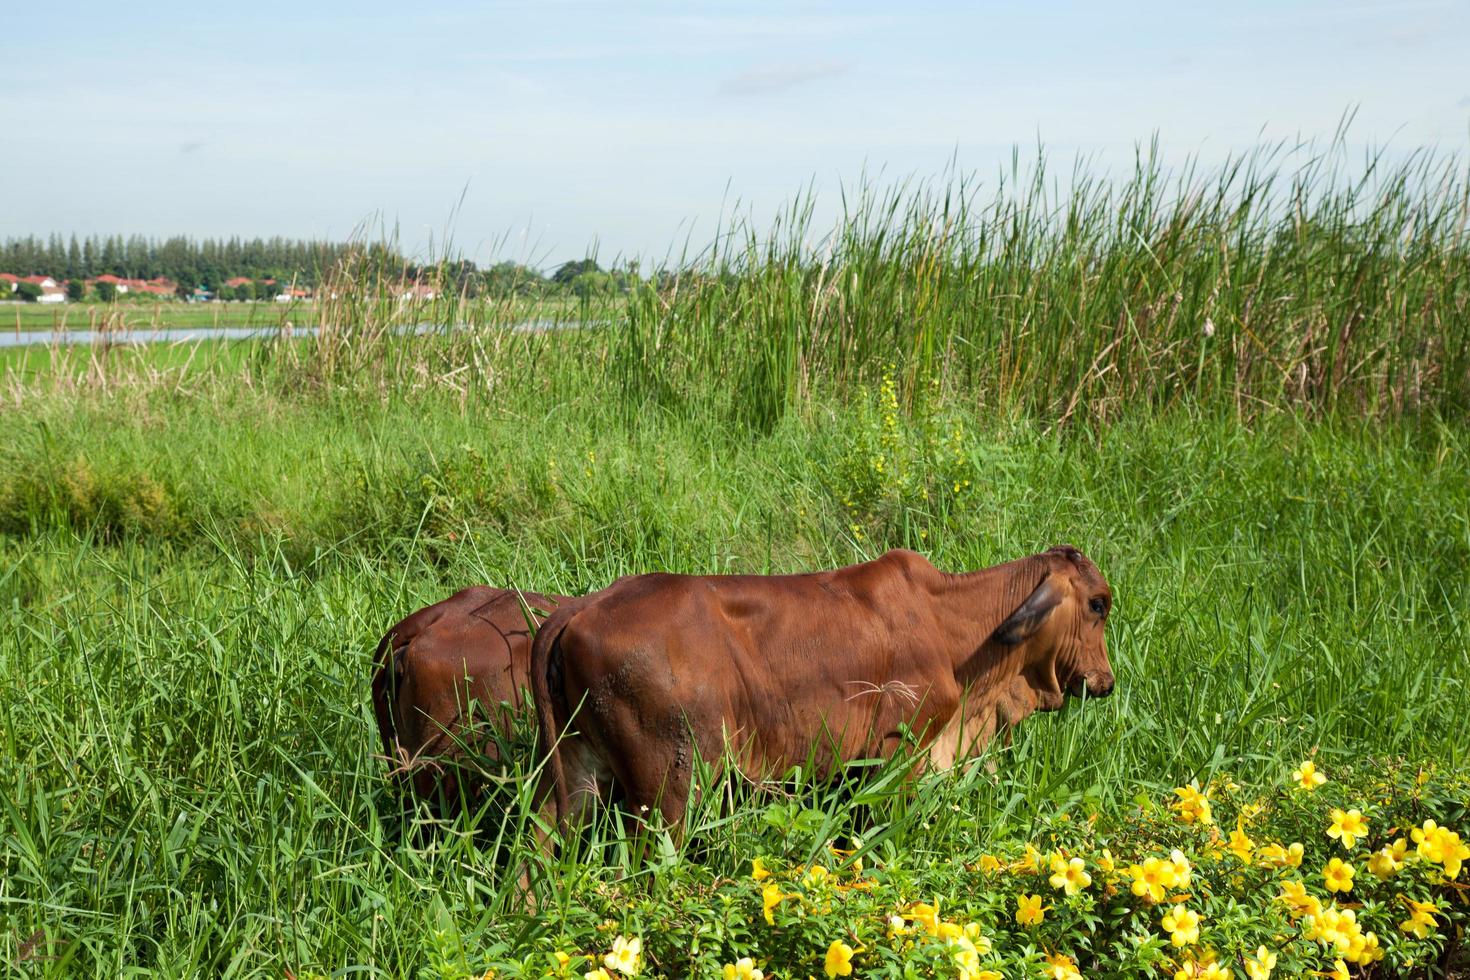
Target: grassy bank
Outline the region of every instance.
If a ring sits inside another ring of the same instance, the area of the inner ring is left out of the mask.
[[[1045,954],[1075,956],[1087,976],[1138,976],[1172,956],[1152,905],[1116,911],[1100,846],[1130,862],[1180,846],[1200,870],[1189,901],[1211,913],[1202,940],[1229,956],[1284,929],[1281,973],[1332,969],[1330,949],[1302,934],[1304,915],[1260,919],[1223,853],[1230,824],[1258,794],[1272,806],[1245,829],[1263,845],[1302,835],[1306,864],[1249,871],[1255,889],[1300,876],[1322,903],[1329,855],[1359,862],[1362,908],[1398,973],[1421,971],[1445,946],[1398,930],[1404,894],[1441,902],[1449,892],[1425,860],[1370,890],[1363,860],[1324,836],[1325,805],[1365,807],[1375,850],[1430,815],[1467,833],[1463,766],[1470,749],[1470,487],[1463,178],[1422,159],[1357,183],[1227,168],[1202,193],[1144,170],[1130,186],[1081,184],[1059,201],[1041,180],[984,205],[967,188],[865,201],[828,240],[808,245],[803,207],[771,235],[735,228],[676,278],[579,312],[595,329],[517,335],[494,325],[417,339],[392,333],[396,308],[367,270],[322,316],[334,329],[284,344],[47,355],[8,373],[0,422],[0,787],[0,960],[30,974],[297,975],[544,975],[557,952],[603,955],[618,935],[645,937],[650,975],[706,975],[742,955],[761,955],[767,975],[822,975],[825,943],[846,937],[861,976],[959,975],[950,950],[884,933],[882,913],[933,900],[995,939],[1007,976],[1042,975]],[[535,907],[515,895],[513,869],[529,860],[524,779],[512,779],[475,836],[463,824],[423,837],[391,800],[367,704],[370,653],[381,631],[407,612],[471,581],[582,593],[632,571],[777,572],[841,565],[909,546],[948,570],[976,567],[1071,542],[1097,560],[1117,595],[1108,643],[1120,686],[1112,698],[1033,718],[983,766],[907,785],[886,771],[854,793],[810,785],[701,810],[685,845],[663,839],[642,859],[611,822],[534,876]],[[1097,886],[1072,899],[1015,867],[1025,841],[1085,855]],[[1221,834],[1174,822],[1163,804],[1192,779],[1214,789]],[[847,889],[858,872],[828,859],[828,841],[858,835],[871,885],[824,893],[804,867],[822,859]],[[1284,775],[1310,755],[1334,777],[1322,798],[1285,794]],[[1039,932],[1008,918],[1020,893],[1044,893],[1055,912]],[[749,860],[767,860],[785,897],[767,926]],[[975,870],[984,854],[1005,856],[1007,872]]]

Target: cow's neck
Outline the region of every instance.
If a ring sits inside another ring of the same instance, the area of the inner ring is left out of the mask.
[[[946,654],[954,668],[956,680],[966,691],[963,713],[974,721],[964,723],[982,741],[1006,725],[1014,725],[1035,710],[1060,707],[1063,694],[1052,670],[1027,668],[1027,645],[1008,646],[988,641],[997,628],[1023,603],[1049,571],[1045,558],[1032,556],[962,575],[942,575],[934,591],[936,615]]]

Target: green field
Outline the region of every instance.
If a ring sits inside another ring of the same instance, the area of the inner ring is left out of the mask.
[[[1400,764],[1442,772],[1413,806],[1470,837],[1463,770],[1470,745],[1470,373],[1464,182],[1411,181],[1411,169],[1306,208],[1218,174],[1217,198],[1175,192],[1147,173],[1118,191],[1084,187],[1058,212],[1021,186],[988,203],[926,188],[858,202],[826,253],[804,254],[801,206],[771,236],[736,227],[677,288],[617,299],[617,327],[547,336],[487,328],[418,339],[392,335],[389,303],[369,296],[344,305],[351,327],[327,337],[191,359],[159,349],[12,369],[0,414],[0,787],[0,960],[28,976],[127,975],[547,976],[554,951],[600,955],[618,934],[642,936],[646,976],[720,976],[720,964],[755,955],[770,976],[822,976],[828,941],[848,937],[859,976],[957,976],[955,964],[894,940],[864,902],[935,901],[984,927],[1005,977],[1042,976],[1043,955],[1068,951],[1090,976],[1163,975],[1168,936],[1127,962],[1099,937],[1134,926],[1091,913],[1040,878],[1025,885],[1056,907],[1038,930],[1014,921],[1016,888],[966,877],[981,855],[1066,839],[1091,816],[1146,849],[1174,839],[1138,829],[1187,781],[1272,788],[1309,756],[1375,821],[1371,847],[1386,842],[1396,797],[1373,785]],[[908,546],[949,570],[977,568],[1064,542],[1080,546],[1105,572],[1117,597],[1108,637],[1118,693],[1029,721],[983,765],[909,784],[882,775],[847,793],[805,785],[697,810],[688,840],[659,836],[645,853],[610,819],[551,859],[535,858],[526,832],[529,754],[483,822],[424,834],[394,804],[367,702],[372,649],[382,631],[409,611],[474,581],[577,594],[637,571],[776,572],[835,567]],[[796,869],[857,834],[873,886],[785,901],[767,927],[749,860]],[[1389,947],[1387,975],[1418,975],[1445,948],[1442,939],[1415,946],[1393,924],[1408,914],[1392,896],[1359,909]],[[1203,933],[1225,956],[1256,949],[1249,898],[1227,907],[1222,883]],[[1278,819],[1304,829],[1312,873],[1333,853],[1309,805],[1292,796]],[[1283,946],[1281,976],[1332,968],[1305,945]],[[1218,789],[1222,833],[1248,808]],[[518,894],[515,871],[530,864],[533,899]],[[1274,912],[1261,937],[1291,928]]]

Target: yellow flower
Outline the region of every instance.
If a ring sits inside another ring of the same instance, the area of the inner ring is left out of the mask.
[[[1376,935],[1372,932],[1363,933],[1357,932],[1349,938],[1348,948],[1344,957],[1347,961],[1365,966],[1384,958],[1385,952],[1380,945]]]
[[[1245,965],[1249,980],[1268,980],[1277,963],[1278,956],[1264,946],[1260,946],[1253,957],[1246,958]]]
[[[1045,976],[1051,980],[1081,980],[1081,975],[1074,962],[1070,957],[1060,954],[1046,955],[1046,963]]]
[[[940,921],[937,903],[932,905],[927,903],[916,903],[911,905],[905,914],[907,918],[922,926],[928,935],[934,936],[938,934]]]
[[[1449,879],[1456,879],[1464,862],[1470,859],[1470,847],[1463,843],[1458,833],[1437,825],[1434,820],[1426,820],[1421,828],[1414,829],[1410,834],[1417,845],[1416,850],[1420,857],[1442,865],[1444,876]]]
[[[564,971],[571,959],[570,955],[562,951],[557,950],[552,955],[556,963],[558,972]]]
[[[1004,980],[1004,976],[1001,972],[993,970],[961,970],[959,976],[959,980]]]
[[[763,971],[755,967],[753,959],[749,957],[739,958],[734,964],[725,964],[722,969],[723,980],[764,980]]]
[[[820,865],[814,865],[809,868],[803,878],[803,885],[810,887],[817,886],[823,883],[827,878],[829,874],[828,870],[824,867]]]
[[[1329,978],[1329,980],[1351,980],[1347,967],[1344,961],[1341,958],[1334,960],[1332,971],[1314,971],[1315,975]]]
[[[1370,872],[1382,879],[1387,879],[1402,869],[1407,853],[1407,841],[1403,838],[1399,838],[1391,844],[1384,846],[1370,857],[1368,865]]]
[[[1069,860],[1058,854],[1051,857],[1051,874],[1049,881],[1053,888],[1064,890],[1065,894],[1069,896],[1076,895],[1091,884],[1091,875],[1086,871],[1083,859],[1075,857]]]
[[[769,882],[763,887],[762,892],[763,913],[768,924],[774,925],[773,910],[785,898],[776,882]]]
[[[1172,878],[1168,881],[1168,887],[1175,888],[1188,888],[1191,882],[1192,872],[1191,864],[1182,851],[1176,848],[1170,851],[1170,859],[1167,863],[1168,871],[1172,874]]]
[[[1249,865],[1254,844],[1244,831],[1244,817],[1239,817],[1237,823],[1237,828],[1231,832],[1229,840],[1229,850],[1244,864]]]
[[[999,872],[1002,867],[1000,860],[995,856],[987,854],[983,854],[980,859],[979,864],[982,873],[989,874],[994,874]]]
[[[1331,823],[1326,832],[1328,836],[1340,840],[1344,847],[1350,850],[1355,847],[1358,839],[1368,835],[1368,823],[1359,810],[1355,808],[1345,812],[1337,807],[1330,811]]]
[[[1162,928],[1170,934],[1171,943],[1178,948],[1198,942],[1199,934],[1200,915],[1181,904],[1177,904],[1162,918]]]
[[[1352,890],[1355,871],[1352,865],[1346,863],[1335,857],[1330,860],[1324,871],[1324,877],[1326,885],[1329,891],[1346,893]]]
[[[825,972],[829,978],[852,975],[853,970],[851,962],[855,951],[852,947],[837,939],[828,948],[825,959]]]
[[[1024,848],[1023,856],[1013,867],[1018,871],[1024,873],[1038,873],[1041,868],[1041,852],[1031,844],[1027,843]]]
[[[1107,873],[1111,873],[1115,871],[1116,867],[1116,862],[1109,849],[1104,848],[1097,860],[1097,864],[1100,869]]]
[[[1197,959],[1189,959],[1180,963],[1175,975],[1175,980],[1231,980],[1232,971],[1218,963],[1216,956],[1213,952],[1205,952]]]
[[[1277,899],[1287,905],[1295,918],[1304,915],[1316,915],[1321,909],[1320,901],[1314,896],[1307,893],[1303,882],[1292,880],[1282,881],[1282,891]]]
[[[614,941],[612,951],[603,956],[603,963],[606,968],[622,973],[627,976],[635,976],[639,970],[641,958],[641,939],[637,937],[628,938],[619,935]]]
[[[753,879],[759,882],[770,876],[771,873],[765,866],[762,858],[757,857],[752,860],[752,870],[751,875]]]
[[[583,974],[584,980],[613,980],[612,976],[608,973],[606,969],[600,967],[594,970]]]
[[[1298,768],[1291,773],[1291,781],[1306,791],[1314,791],[1327,781],[1325,775],[1317,771],[1314,763],[1309,760],[1303,762]]]
[[[1201,791],[1198,785],[1198,780],[1193,780],[1187,787],[1175,788],[1174,793],[1181,798],[1171,805],[1182,822],[1189,824],[1197,823],[1207,825],[1212,823],[1211,808],[1207,794]]]
[[[1265,865],[1278,868],[1299,867],[1304,855],[1303,845],[1299,843],[1293,843],[1288,847],[1278,844],[1268,844],[1257,849],[1256,855],[1259,862]]]
[[[1128,873],[1133,880],[1130,887],[1133,894],[1155,904],[1163,901],[1176,876],[1172,864],[1155,857],[1146,858],[1142,865],[1134,864],[1129,867]]]
[[[1017,896],[1017,910],[1014,917],[1019,925],[1029,927],[1037,925],[1043,921],[1045,912],[1050,907],[1043,907],[1043,899],[1041,895],[1023,895]]]
[[[1438,910],[1434,902],[1420,902],[1404,897],[1404,901],[1409,905],[1411,912],[1410,918],[1400,923],[1399,927],[1402,932],[1412,935],[1420,939],[1426,938],[1434,933],[1437,923],[1435,914]]]

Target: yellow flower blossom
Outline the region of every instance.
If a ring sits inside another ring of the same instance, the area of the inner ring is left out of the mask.
[[[1091,884],[1091,876],[1085,869],[1085,864],[1082,858],[1075,857],[1068,860],[1059,854],[1051,857],[1051,874],[1049,882],[1053,888],[1063,890],[1067,896],[1076,895]]]
[[[1182,822],[1189,824],[1198,823],[1202,825],[1208,825],[1212,823],[1211,807],[1207,793],[1201,791],[1198,785],[1198,780],[1193,780],[1187,787],[1175,788],[1174,793],[1181,798],[1171,805]]]
[[[1098,858],[1097,863],[1098,867],[1106,873],[1113,873],[1116,869],[1116,862],[1109,849],[1104,848]]]
[[[835,940],[828,948],[825,958],[825,972],[829,978],[835,978],[841,976],[849,976],[854,972],[851,963],[855,951],[851,946],[839,940]]]
[[[1199,934],[1200,915],[1181,904],[1177,904],[1163,918],[1161,923],[1164,930],[1170,933],[1171,943],[1178,948],[1198,942]]]
[[[1355,870],[1351,864],[1347,864],[1334,856],[1329,862],[1323,873],[1326,885],[1329,891],[1346,893],[1352,890]]]
[[[637,975],[641,965],[641,938],[618,936],[614,941],[612,951],[604,955],[603,962],[607,969],[614,970],[627,976]]]
[[[1298,918],[1304,915],[1315,915],[1320,911],[1321,907],[1320,901],[1314,896],[1307,893],[1303,882],[1292,880],[1282,881],[1282,891],[1277,899],[1287,905],[1291,911],[1293,918]]]
[[[1427,938],[1435,932],[1437,921],[1434,914],[1439,911],[1434,902],[1420,902],[1404,897],[1411,911],[1410,918],[1401,922],[1399,926],[1401,931],[1420,939]]]
[[[1380,878],[1386,880],[1401,870],[1407,855],[1407,841],[1403,838],[1398,838],[1391,845],[1386,845],[1372,855],[1369,860],[1368,867],[1371,873]]]
[[[1345,811],[1334,807],[1330,812],[1331,823],[1326,832],[1329,837],[1340,840],[1344,847],[1349,850],[1354,849],[1359,838],[1368,835],[1368,823],[1359,810],[1355,808]]]
[[[1254,956],[1245,959],[1245,967],[1249,980],[1268,980],[1277,963],[1278,957],[1276,953],[1268,950],[1264,945],[1258,947]]]
[[[1415,829],[1410,833],[1417,846],[1416,850],[1419,856],[1431,862],[1442,865],[1444,876],[1449,879],[1457,878],[1464,862],[1470,859],[1470,847],[1463,843],[1459,834],[1447,828],[1438,826],[1434,820],[1426,820],[1421,828]]]
[[[1256,853],[1257,858],[1260,863],[1271,867],[1286,868],[1293,868],[1300,867],[1304,854],[1304,848],[1302,844],[1295,842],[1286,847],[1280,844],[1270,844],[1259,847]]]
[[[583,980],[613,980],[612,976],[608,973],[606,969],[600,967],[594,970],[583,974]]]
[[[1244,830],[1245,817],[1238,817],[1236,829],[1230,833],[1228,849],[1244,864],[1250,864],[1254,843],[1246,834]]]
[[[1038,873],[1041,869],[1041,852],[1031,844],[1027,843],[1024,848],[1023,857],[1012,867],[1019,872],[1031,874]]]
[[[935,904],[923,903],[916,903],[910,906],[905,914],[907,918],[922,926],[927,934],[933,936],[938,934],[940,921],[937,901]]]
[[[1081,975],[1074,962],[1070,957],[1060,954],[1046,955],[1046,967],[1044,972],[1048,980],[1081,980]]]
[[[1315,975],[1324,977],[1330,980],[1351,980],[1347,967],[1344,961],[1341,958],[1334,960],[1333,967],[1330,971],[1314,971]]]
[[[807,887],[812,887],[820,885],[825,882],[829,875],[828,870],[821,865],[813,865],[806,872],[803,878],[803,885]]]
[[[1175,980],[1232,980],[1232,971],[1220,964],[1213,952],[1204,952],[1197,958],[1188,959],[1178,964],[1179,968],[1174,975]]]
[[[725,964],[722,968],[723,980],[764,980],[764,972],[754,965],[754,960],[748,956],[739,959],[733,964]]]
[[[774,926],[773,910],[785,897],[776,882],[769,882],[762,888],[762,895],[763,911],[766,922]]]
[[[1325,775],[1318,771],[1312,761],[1308,760],[1301,763],[1291,774],[1291,780],[1298,787],[1309,792],[1314,791],[1328,780]]]
[[[1359,931],[1350,937],[1347,951],[1343,957],[1349,962],[1365,966],[1383,959],[1386,953],[1380,945],[1377,936],[1372,931],[1365,933]]]
[[[1132,879],[1130,889],[1133,894],[1155,904],[1163,901],[1177,877],[1172,863],[1155,857],[1149,857],[1141,864],[1130,865],[1128,873]]]
[[[1031,927],[1039,924],[1043,921],[1045,912],[1050,907],[1043,907],[1043,899],[1041,895],[1023,895],[1017,896],[1017,909],[1015,916],[1017,923],[1026,927]]]
[[[757,857],[752,860],[752,870],[751,875],[753,879],[759,882],[770,876],[771,873],[765,866],[762,858]]]
[[[995,874],[1000,872],[1002,868],[1002,864],[998,858],[989,854],[983,854],[980,859],[979,864],[982,873],[989,874]]]

